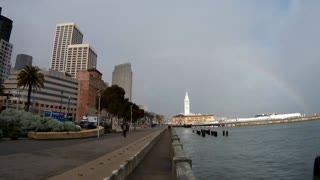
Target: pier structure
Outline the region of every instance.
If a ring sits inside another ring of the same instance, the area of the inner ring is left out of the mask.
[[[225,120],[223,121],[218,121],[205,123],[189,124],[180,124],[172,125],[175,127],[180,127],[203,126],[207,126],[222,127],[227,126],[231,127],[238,126],[246,126],[265,125],[280,124],[289,123],[302,122],[307,121],[311,121],[320,120],[320,116],[308,116],[306,117],[291,118],[283,119],[276,119],[266,120],[246,121],[236,121],[238,120],[230,121]]]

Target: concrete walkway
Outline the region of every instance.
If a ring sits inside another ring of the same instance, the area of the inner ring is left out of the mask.
[[[10,148],[17,153],[5,153],[0,156],[0,179],[8,180],[21,179],[33,179],[31,180],[45,179],[60,174],[110,153],[129,144],[147,136],[160,129],[141,129],[128,134],[126,139],[120,134],[106,135],[101,137],[99,140],[95,138],[90,140],[89,139],[83,140],[86,142],[73,144],[72,141],[68,140],[64,141],[64,146],[57,146],[53,148],[45,148],[41,149],[35,148],[28,148],[28,146],[39,144],[57,144],[57,141],[47,141],[25,140],[12,141],[12,143],[8,141],[0,142],[1,151],[5,149],[10,152]],[[20,142],[28,150],[24,151],[23,148],[18,150],[14,150]],[[70,145],[65,145],[65,142],[70,142]]]
[[[164,134],[162,135],[160,139],[154,146],[141,162],[135,169],[132,174],[128,177],[127,176],[127,180],[151,180],[149,179],[156,180],[169,180],[173,179],[172,168],[172,154],[171,139],[171,135],[169,130],[165,130]]]

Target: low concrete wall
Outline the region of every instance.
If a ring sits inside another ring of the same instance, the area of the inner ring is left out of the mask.
[[[120,167],[119,169],[112,172],[112,175],[104,179],[105,180],[123,180],[130,175],[137,166],[143,159],[145,156],[150,150],[158,140],[159,140],[165,129],[164,129],[158,134],[148,143],[136,154],[126,161],[125,164],[120,165]]]
[[[192,171],[192,160],[186,157],[186,156],[183,149],[183,144],[180,143],[180,139],[176,133],[175,129],[173,128],[171,128],[172,138],[172,146],[174,155],[173,158],[173,166],[172,164],[173,169],[173,173],[177,180],[194,180],[196,179]]]
[[[123,147],[97,159],[89,162],[81,166],[75,168],[59,175],[49,178],[51,180],[86,180],[88,179],[93,180],[97,179],[98,180],[104,179],[105,180],[124,180],[135,168],[139,164],[154,145],[158,141],[165,130],[164,128],[145,137]]]
[[[98,132],[97,133],[97,129],[91,129],[89,130],[83,130],[76,132],[29,132],[28,135],[29,138],[41,140],[46,140],[63,139],[74,139],[81,138],[96,137]],[[99,126],[99,134],[100,136],[104,135],[104,127]]]

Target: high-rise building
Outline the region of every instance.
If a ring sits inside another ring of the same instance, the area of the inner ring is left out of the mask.
[[[131,64],[129,63],[123,63],[125,64],[116,65],[112,74],[112,85],[118,85],[118,86],[123,88],[125,92],[125,98],[128,98],[131,103],[132,101],[132,75]]]
[[[32,66],[32,61],[33,57],[29,55],[23,54],[18,54],[16,58],[15,67],[14,69],[17,70],[21,70],[25,68],[25,66],[30,65],[28,66]]]
[[[81,44],[83,40],[83,35],[82,33],[77,26],[73,23],[66,23],[64,24],[58,24],[56,27],[55,37],[53,47],[52,58],[51,65],[51,69],[53,69],[59,71],[65,71],[66,67],[66,57],[69,45],[77,44]]]
[[[79,44],[75,45],[69,45],[67,51],[66,59],[65,64],[65,72],[69,73],[74,78],[76,78],[78,69],[79,70],[88,70],[86,69],[96,68],[97,60],[97,54],[89,44]]]
[[[185,96],[184,103],[184,115],[189,115],[190,113],[190,104],[189,99],[187,91]]]
[[[8,76],[10,72],[10,64],[11,56],[13,45],[10,43],[9,42],[12,29],[12,20],[6,17],[1,15],[1,11],[2,9],[0,6],[0,83],[1,85]]]
[[[0,39],[0,84],[2,84],[9,75],[11,67],[10,63],[12,50],[13,46],[12,44],[8,42],[3,39]]]
[[[12,20],[6,17],[1,15],[1,11],[2,9],[0,6],[0,84],[3,84],[4,81],[8,76],[10,72],[11,66],[10,64],[11,56],[13,45],[10,43],[9,42],[12,29]]]
[[[81,120],[84,116],[96,116],[97,114],[97,101],[96,97],[101,93],[107,88],[108,84],[102,80],[102,73],[97,70],[98,69],[93,68],[92,69],[84,70],[80,70],[77,72],[78,92],[77,121]],[[101,117],[107,116],[106,115],[106,111],[105,111],[101,109]]]
[[[2,39],[8,42],[10,41],[10,37],[12,29],[12,25],[13,21],[6,17],[1,15],[2,8],[0,6],[0,39]]]

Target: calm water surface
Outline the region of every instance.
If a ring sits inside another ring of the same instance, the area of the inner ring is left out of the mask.
[[[245,127],[217,128],[210,128],[218,132],[218,137],[208,136],[204,138],[192,132],[192,128],[175,128],[183,144],[186,155],[192,159],[193,167],[193,172],[198,179],[227,179],[273,179],[294,180],[313,179],[313,168],[315,156],[320,155],[320,121],[311,121],[309,122],[261,126]],[[222,130],[228,130],[229,137],[222,136]]]

